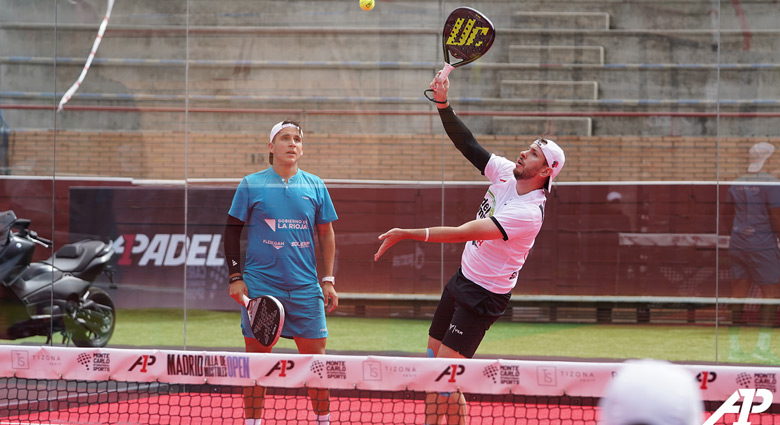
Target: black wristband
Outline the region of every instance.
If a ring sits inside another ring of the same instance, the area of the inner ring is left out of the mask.
[[[429,97],[428,92],[434,93],[435,92],[431,89],[428,89],[424,91],[424,96],[430,101],[439,104],[444,104],[448,103],[448,100],[440,101],[434,99],[433,94],[430,96]]]
[[[237,275],[229,278],[229,283],[231,284],[236,281],[243,280],[243,279],[242,275]]]

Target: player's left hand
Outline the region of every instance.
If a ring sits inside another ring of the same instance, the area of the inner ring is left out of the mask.
[[[383,241],[377,252],[375,253],[374,257],[374,261],[376,261],[391,247],[397,243],[405,238],[404,234],[404,230],[399,228],[394,228],[379,236],[378,239]]]
[[[338,295],[332,283],[326,282],[322,286],[323,293],[326,304],[326,312],[329,313],[335,310],[338,306]]]
[[[429,86],[434,92],[433,96],[435,101],[442,102],[446,102],[448,98],[448,93],[450,85],[449,79],[439,80],[441,72],[440,70],[432,81]]]

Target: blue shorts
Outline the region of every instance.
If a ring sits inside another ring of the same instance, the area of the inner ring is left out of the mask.
[[[281,337],[288,338],[298,337],[310,339],[326,338],[328,334],[325,317],[324,298],[321,287],[317,283],[309,285],[305,285],[293,290],[284,290],[265,284],[262,291],[255,292],[250,289],[250,298],[266,295],[270,295],[278,299],[284,307],[285,317]],[[246,308],[241,306],[241,326],[243,337],[254,338],[250,326]]]
[[[748,279],[754,283],[760,285],[766,285],[777,284],[780,280],[780,249],[775,248],[755,251],[748,251],[732,249],[729,252],[732,262],[732,277],[735,279]]]

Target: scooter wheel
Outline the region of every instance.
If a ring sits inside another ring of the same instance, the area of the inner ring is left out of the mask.
[[[88,297],[80,304],[76,307],[75,320],[69,320],[66,326],[71,335],[71,340],[77,347],[102,347],[107,344],[113,333],[115,326],[115,310],[113,302],[109,295],[101,289],[96,287],[90,287]]]

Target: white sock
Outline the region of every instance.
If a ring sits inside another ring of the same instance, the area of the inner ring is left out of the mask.
[[[245,420],[245,424],[248,425],[261,425],[262,418],[248,418]]]
[[[330,413],[329,413],[325,415],[317,415],[316,425],[330,425]]]

